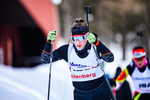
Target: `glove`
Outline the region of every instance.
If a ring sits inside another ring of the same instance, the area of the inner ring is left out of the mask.
[[[58,31],[52,30],[50,31],[49,32],[47,36],[47,40],[51,41],[49,40],[54,41],[55,41],[57,32]]]
[[[115,90],[119,90],[121,87],[123,83],[116,82],[116,85]]]
[[[86,37],[89,43],[94,43],[96,41],[96,37],[93,33],[90,33],[86,34]]]

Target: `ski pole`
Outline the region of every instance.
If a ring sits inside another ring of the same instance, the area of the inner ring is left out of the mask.
[[[141,31],[140,31],[136,33],[138,34],[137,35],[140,43],[140,46],[144,46],[142,44],[141,37],[143,36]]]
[[[102,62],[99,61],[101,60],[100,57],[99,58],[98,54],[94,46],[94,43],[92,43],[92,46],[94,50],[98,60],[99,65],[100,63],[101,69],[102,70],[104,74],[104,78],[110,92],[111,96],[113,100],[117,100],[116,99],[114,95],[108,80],[104,70],[102,66]],[[88,26],[88,30],[89,32],[89,28],[88,17],[88,13],[91,14],[91,6],[85,6],[84,8],[86,15],[86,21]]]
[[[48,88],[48,95],[47,100],[49,100],[50,91],[50,87],[51,75],[51,70],[52,64],[53,52],[53,41],[51,41],[51,45],[50,52],[51,53],[50,56],[50,62],[49,75]]]
[[[104,78],[110,92],[112,99],[112,100],[116,100],[115,96],[114,95],[109,82],[107,77],[103,68],[103,64],[102,66],[103,62],[101,62],[101,60],[98,55],[98,53],[97,53],[93,43],[92,42],[93,48],[94,50],[98,60],[99,65],[100,63],[101,69],[102,70],[104,74]]]
[[[88,13],[91,14],[91,6],[84,6],[84,10],[86,13],[86,21],[88,26],[88,30],[89,32],[89,28],[88,17]]]

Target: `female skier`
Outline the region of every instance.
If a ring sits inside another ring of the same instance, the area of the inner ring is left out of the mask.
[[[114,59],[113,53],[105,46],[99,41],[97,39],[97,35],[94,33],[90,33],[89,34],[87,25],[85,22],[82,18],[76,18],[76,19],[72,26],[71,31],[71,35],[70,35],[73,41],[74,42],[66,45],[64,45],[54,51],[53,52],[53,57],[52,61],[54,62],[63,59],[67,62],[68,62],[70,66],[71,76],[74,88],[74,100],[110,100],[109,96],[109,92],[107,88],[107,86],[104,82],[104,74],[101,69],[100,66],[101,65],[97,62],[97,58],[93,48],[92,47],[91,43],[94,43],[94,47],[96,48],[96,52],[98,53],[100,58],[107,62],[112,62]],[[50,49],[51,45],[50,42],[55,40],[56,38],[56,31],[49,31],[48,35],[47,36],[47,42],[43,50],[41,57],[41,62],[44,63],[49,63],[50,61]]]
[[[149,63],[150,61],[147,57],[146,59],[146,54],[144,48],[142,47],[135,47],[132,52],[133,56],[133,60],[132,61],[121,73],[117,78],[115,81],[116,81],[116,90],[118,90],[121,86],[125,80],[128,75],[130,75],[134,83],[135,91],[133,96],[133,100],[149,100],[150,98],[150,63]]]

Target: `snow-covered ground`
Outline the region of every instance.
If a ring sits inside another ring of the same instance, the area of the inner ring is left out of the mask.
[[[0,65],[0,100],[47,100],[49,73],[49,64],[42,64],[33,68],[14,68],[10,66]],[[50,100],[73,100],[73,89],[72,85],[71,80],[69,69],[70,68],[66,67],[66,63],[62,60],[55,63],[53,64],[51,76]]]
[[[1,64],[0,67],[0,100],[46,100],[47,98],[48,89],[49,71],[50,65],[48,64],[43,64],[36,66],[32,68],[14,68],[10,66],[6,66]],[[51,77],[51,83],[50,90],[51,88],[50,95],[50,100],[73,100],[73,88],[71,80],[70,73],[68,66],[68,65],[65,61],[61,60],[52,64]],[[115,45],[111,44],[113,45],[110,45],[110,49],[114,54],[115,58],[114,62],[110,63],[105,63],[105,68],[104,66],[105,73],[109,75],[110,77],[114,77],[116,69],[119,66],[123,69],[130,63],[131,59],[131,51],[130,49],[127,53],[127,59],[129,60],[124,61],[120,60],[122,59],[122,56],[121,49],[119,49],[119,46]],[[127,80],[130,84],[130,86],[133,94],[134,89],[133,87],[133,83],[130,77],[128,77]]]

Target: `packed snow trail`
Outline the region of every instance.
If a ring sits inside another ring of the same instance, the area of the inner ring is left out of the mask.
[[[47,99],[48,87],[49,69],[49,64],[42,64],[33,68],[14,68],[10,66],[0,65],[0,99],[3,100],[45,100]],[[51,89],[50,100],[73,100],[73,88],[71,80],[70,73],[67,63],[66,64],[63,60],[52,64],[51,84],[50,91]]]

